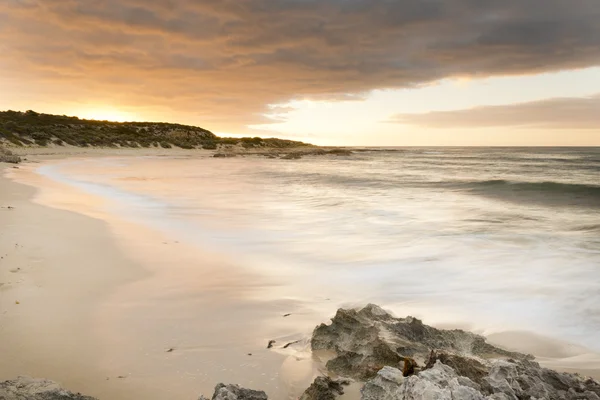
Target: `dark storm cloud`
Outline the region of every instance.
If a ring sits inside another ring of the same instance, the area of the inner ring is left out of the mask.
[[[208,117],[225,125],[259,121],[266,104],[285,101],[295,97],[342,98],[348,93],[362,93],[372,89],[410,87],[446,77],[523,74],[600,65],[600,3],[596,0],[406,0],[402,1],[382,0],[98,0],[6,0],[0,3],[0,48],[3,52],[0,71],[5,76],[23,80],[24,89],[41,81],[49,84],[58,79],[61,97],[76,99],[98,91],[122,93],[120,99],[135,104],[156,103]]]
[[[405,124],[416,125],[433,128],[459,128],[504,127],[515,126],[527,128],[566,129],[587,129],[600,130],[600,95],[588,98],[561,98],[517,104],[496,106],[487,106],[455,111],[433,112],[422,114],[398,114],[391,121]]]

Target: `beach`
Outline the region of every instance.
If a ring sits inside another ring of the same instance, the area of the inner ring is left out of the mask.
[[[0,376],[8,378],[19,374],[53,379],[74,390],[90,394],[99,398],[132,399],[196,398],[201,393],[211,393],[216,383],[223,381],[241,382],[268,390],[277,397],[301,393],[312,379],[314,366],[305,341],[294,348],[266,350],[268,340],[277,339],[282,345],[302,338],[300,332],[287,338],[290,325],[298,324],[303,318],[283,320],[282,314],[295,307],[284,300],[276,304],[243,300],[268,283],[266,279],[248,274],[220,255],[187,247],[158,232],[112,218],[99,211],[98,200],[37,176],[32,172],[45,163],[65,159],[63,154],[29,155],[30,164],[19,165],[19,170],[5,171],[11,166],[3,166],[2,175],[9,175],[47,190],[36,195],[35,189],[2,176],[0,202],[3,207],[1,248],[5,267],[1,272],[2,354],[9,355],[0,361]],[[75,151],[68,156],[89,157],[88,153]],[[270,319],[276,320],[266,329],[260,323]],[[196,295],[185,291],[191,281]],[[310,332],[312,323],[308,323],[305,331]]]
[[[102,358],[103,350],[99,345],[95,316],[97,305],[119,286],[142,278],[147,273],[126,257],[116,245],[105,223],[73,212],[52,209],[32,202],[35,189],[12,181],[3,176],[0,179],[0,194],[2,230],[0,249],[2,256],[0,274],[0,324],[1,342],[0,376],[6,377],[20,375],[51,377],[78,390],[97,389],[97,394],[107,398],[132,398],[126,383],[106,380],[113,372],[97,363]],[[2,165],[2,176],[8,166]]]
[[[293,161],[241,159],[213,160],[210,152],[115,150],[40,149],[38,154],[29,150],[26,162],[16,169],[2,164],[0,176],[0,324],[0,379],[24,375],[53,379],[67,387],[102,399],[161,398],[195,399],[201,393],[209,395],[217,382],[237,383],[265,391],[273,398],[295,398],[308,386],[321,367],[319,360],[310,353],[309,337],[315,325],[328,320],[340,306],[360,306],[373,299],[400,316],[411,313],[438,327],[470,329],[488,336],[492,342],[514,350],[533,353],[544,366],[600,377],[600,355],[586,344],[595,340],[585,329],[553,331],[543,318],[521,324],[530,316],[526,313],[511,321],[506,310],[495,309],[500,318],[484,320],[473,307],[474,319],[459,313],[462,299],[449,292],[457,308],[439,302],[437,287],[425,287],[408,267],[418,262],[420,272],[443,254],[379,253],[374,260],[366,247],[352,246],[356,229],[329,231],[347,226],[341,215],[324,225],[317,223],[323,215],[304,204],[276,202],[270,195],[280,199],[286,190],[297,199],[307,195],[306,189],[284,186],[280,194],[261,180],[263,175],[244,175],[250,166],[276,180],[270,162],[290,173],[337,162],[337,169],[352,168],[350,162],[302,160],[303,165]],[[384,284],[394,274],[386,257],[411,260],[403,265],[402,280],[410,290],[392,290]],[[196,183],[211,182],[203,192],[186,181],[176,181],[171,171],[193,174]],[[516,308],[524,295],[510,295],[500,287],[498,295]],[[320,230],[325,237],[347,237],[349,245],[321,243]],[[538,302],[550,285],[528,283]],[[596,257],[592,249],[574,261],[583,265]],[[379,227],[391,218],[382,200]],[[468,238],[469,245],[483,250],[490,242]],[[465,305],[474,299],[488,307],[494,300],[480,296],[465,300]],[[478,260],[485,263],[500,251],[496,247]],[[441,236],[429,245],[449,246]],[[559,313],[553,315],[558,325],[568,325]],[[342,271],[346,264],[355,269],[355,277]],[[324,192],[325,202],[337,200],[332,192]],[[361,260],[367,260],[368,270],[358,269]],[[262,203],[271,221],[260,215]],[[273,349],[267,349],[268,340],[277,340]],[[578,273],[597,273],[585,266]],[[421,243],[414,242],[414,251],[423,250]],[[224,164],[231,168],[219,178]],[[166,206],[165,198],[180,200]],[[425,230],[411,232],[425,237]],[[387,236],[397,234],[385,227]],[[578,274],[574,283],[583,286]],[[508,250],[517,251],[517,243]]]

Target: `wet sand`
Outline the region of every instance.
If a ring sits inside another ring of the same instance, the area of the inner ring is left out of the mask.
[[[65,387],[104,399],[163,398],[195,399],[200,394],[210,395],[216,382],[240,383],[245,386],[268,391],[272,399],[294,398],[308,385],[320,368],[309,352],[308,338],[314,326],[331,316],[339,306],[350,306],[352,302],[334,301],[326,309],[289,298],[274,301],[261,296],[265,289],[279,283],[274,279],[246,270],[241,262],[225,255],[177,241],[161,232],[118,219],[104,212],[98,199],[37,175],[34,170],[42,164],[26,163],[16,169],[0,164],[0,206],[14,209],[0,208],[0,349],[0,381],[24,374],[60,381]],[[533,353],[545,365],[561,370],[599,377],[600,356],[586,349],[525,332],[502,332],[490,336],[490,341],[513,350]],[[41,149],[29,161],[53,162],[66,156],[79,157],[133,154],[174,154],[167,152],[64,150]],[[271,339],[277,340],[276,348],[268,351],[265,344]],[[282,350],[283,344],[301,339],[298,344]],[[381,305],[397,311],[394,305]]]

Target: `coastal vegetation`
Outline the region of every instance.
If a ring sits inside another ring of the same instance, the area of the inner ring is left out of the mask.
[[[312,146],[298,141],[269,138],[252,137],[234,138],[220,137],[203,128],[179,124],[147,122],[120,122],[89,120],[72,117],[39,113],[30,110],[25,112],[11,111],[0,112],[0,145],[3,143],[9,146],[42,146],[111,147],[148,148],[152,147],[169,148],[176,147],[186,149],[206,149],[215,150],[222,147],[240,147],[244,149],[275,148],[284,150],[288,148]]]

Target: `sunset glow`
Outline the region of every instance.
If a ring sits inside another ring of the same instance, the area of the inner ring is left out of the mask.
[[[93,108],[74,112],[73,115],[80,117],[78,118],[103,121],[126,122],[134,121],[139,120],[135,114],[123,111],[113,108]]]
[[[216,132],[229,132],[236,136],[286,137],[321,144],[352,145],[600,145],[600,121],[596,116],[600,101],[600,11],[596,0],[550,0],[479,2],[463,0],[439,1],[287,1],[193,1],[133,0],[90,2],[28,0],[0,2],[0,109],[25,110],[116,121],[140,120],[195,125]]]

